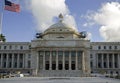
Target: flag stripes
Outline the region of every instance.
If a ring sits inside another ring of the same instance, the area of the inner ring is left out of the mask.
[[[5,0],[5,5],[4,9],[9,11],[16,12],[20,12],[20,5],[18,4],[13,3],[7,0]]]

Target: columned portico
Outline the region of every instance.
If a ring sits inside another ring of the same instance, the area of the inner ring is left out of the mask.
[[[79,70],[77,69],[83,68],[84,71],[85,68],[85,61],[83,60],[84,58],[84,52],[80,51],[74,51],[74,52],[72,51],[68,51],[69,52],[68,55],[65,55],[65,53],[66,51],[61,51],[63,52],[61,56],[59,56],[60,51],[54,51],[56,50],[50,51],[46,51],[50,53],[49,56],[45,55],[46,50],[45,52],[44,50],[42,51],[38,51],[43,53],[43,55],[39,55],[39,57],[42,56],[43,63],[38,65],[41,66],[43,65],[43,68],[41,69],[46,70],[59,70],[60,67],[60,64],[62,64],[61,68],[62,67],[60,70]],[[52,53],[55,52],[56,53],[55,58],[56,56],[55,60],[51,60],[53,59]],[[82,61],[82,63],[78,63],[78,59],[79,61],[78,56],[81,57],[82,57],[80,61]],[[70,54],[75,52],[75,56],[73,54],[73,56]],[[54,67],[52,66],[56,65],[56,67],[57,68],[53,69]],[[79,55],[78,52],[81,52],[82,55]],[[74,60],[73,58],[71,58],[71,55],[72,57],[74,56]],[[49,57],[49,61],[47,58],[45,57]],[[48,61],[50,63],[45,63]],[[58,62],[62,62],[62,63],[58,63]],[[70,62],[68,63],[64,63],[66,62]],[[77,67],[82,66],[79,68]],[[54,62],[55,61],[55,63],[51,63]],[[69,65],[67,66],[66,64],[67,64]],[[69,68],[67,69],[66,67],[67,67]],[[67,58],[69,59],[66,59]],[[46,65],[47,64],[49,65]],[[47,66],[49,67],[46,67]],[[46,69],[47,68],[49,69]]]
[[[76,72],[80,71],[82,75],[83,72],[85,72],[85,56],[84,51],[80,50],[75,51],[73,50],[63,50],[65,51],[57,50],[51,50],[47,49],[45,50],[41,50],[37,53],[39,53],[38,57],[39,55],[39,60],[43,60],[43,63],[38,63],[39,67],[38,71],[43,71],[43,72],[45,71],[49,72],[47,71],[52,71],[53,74],[53,70],[55,72],[59,71],[63,71],[65,72],[70,71],[68,72],[72,71],[70,72],[75,71],[73,72],[77,71]],[[41,66],[43,67],[42,70],[41,70]],[[47,58],[48,56],[49,58],[49,59]],[[67,75],[70,73],[66,74]]]

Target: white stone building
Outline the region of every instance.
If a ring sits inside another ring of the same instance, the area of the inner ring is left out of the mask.
[[[42,33],[41,34],[37,34],[37,38],[33,40],[30,42],[0,42],[0,73],[7,72],[14,73],[18,71],[22,72],[23,73],[30,73],[31,75],[35,75],[44,77],[49,76],[89,76],[91,72],[104,73],[120,73],[120,52],[119,54],[120,48],[120,43],[118,42],[91,42],[85,38],[84,38],[82,34],[77,31],[70,26],[62,22],[62,16],[59,17],[61,18],[59,22],[52,25],[46,30]]]
[[[91,62],[90,60],[91,67],[92,72],[91,70],[91,72],[105,73],[108,74],[120,74],[120,42],[91,42],[90,58]]]

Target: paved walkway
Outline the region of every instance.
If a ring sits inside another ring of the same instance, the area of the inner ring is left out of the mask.
[[[0,83],[120,83],[120,80],[118,79],[107,78],[99,77],[80,77],[76,78],[72,77],[73,78],[65,77],[66,78],[62,77],[63,78],[56,77],[54,78],[53,76],[52,78],[46,77],[27,77],[19,78],[21,77],[17,77],[15,78],[10,78],[0,79]]]

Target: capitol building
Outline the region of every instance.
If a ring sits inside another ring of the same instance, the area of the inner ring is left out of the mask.
[[[90,76],[91,73],[95,73],[114,74],[120,74],[120,42],[90,42],[85,36],[85,34],[76,30],[71,26],[68,25],[70,24],[65,24],[63,20],[63,16],[61,14],[59,15],[60,21],[52,25],[42,33],[37,33],[35,39],[31,40],[31,42],[0,42],[0,73],[5,72],[14,73],[18,71],[22,73],[29,73],[30,75],[44,77],[60,76],[69,77],[71,77]]]

